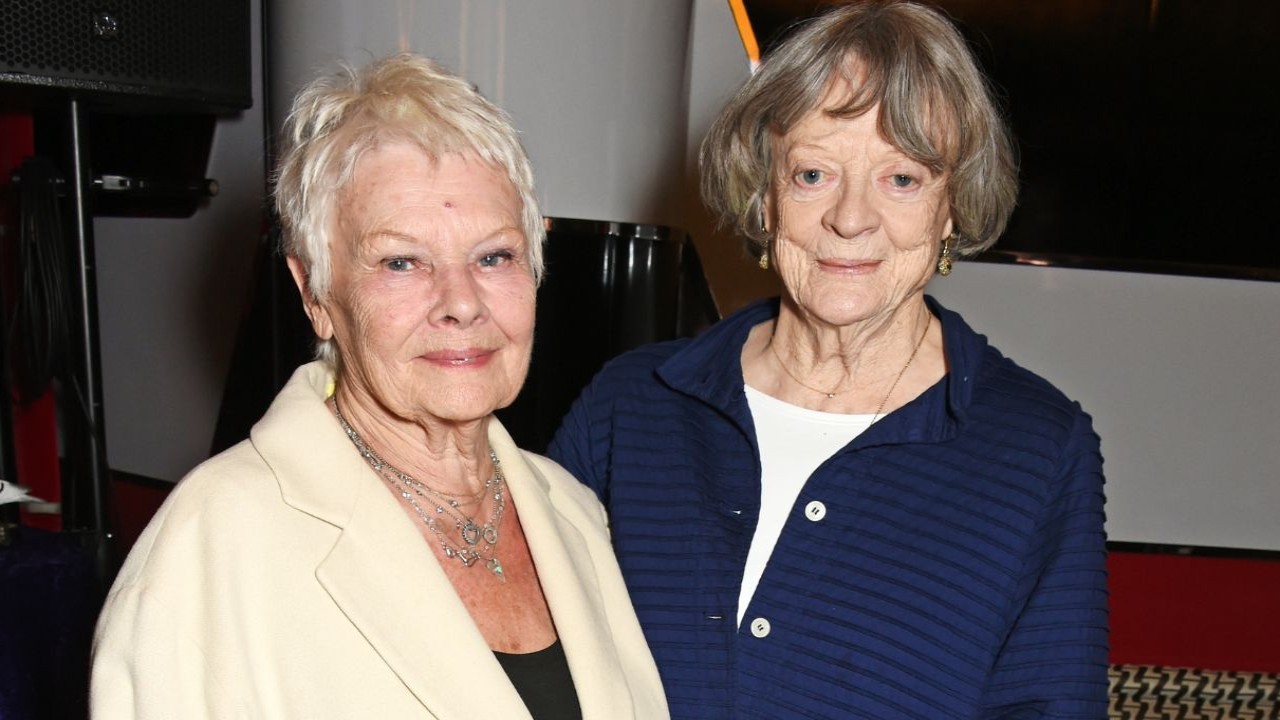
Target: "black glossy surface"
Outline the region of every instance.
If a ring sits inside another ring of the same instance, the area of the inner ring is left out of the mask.
[[[531,370],[522,392],[513,405],[497,414],[520,446],[541,453],[579,392],[610,358],[642,344],[690,335],[714,321],[716,314],[694,247],[682,232],[661,226],[548,218],[548,240],[545,247],[546,275],[538,294],[537,322]]]

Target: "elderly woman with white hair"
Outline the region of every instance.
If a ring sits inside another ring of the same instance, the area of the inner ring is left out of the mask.
[[[592,493],[555,463],[518,449],[492,413],[513,401],[527,376],[544,235],[528,161],[506,116],[465,82],[417,55],[400,54],[358,71],[349,69],[312,81],[294,101],[276,188],[288,263],[319,341],[319,360],[300,367],[244,442],[201,465],[178,485],[137,543],[108,597],[95,640],[91,700],[95,718],[666,718],[661,685],[610,547],[603,509]]]

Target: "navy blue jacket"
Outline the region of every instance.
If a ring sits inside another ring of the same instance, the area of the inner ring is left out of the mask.
[[[739,628],[735,621],[743,567],[760,508],[760,466],[754,428],[744,393],[739,354],[751,327],[777,314],[777,300],[754,303],[697,337],[639,348],[611,362],[577,400],[553,441],[549,454],[596,491],[610,512],[614,545],[636,609],[662,676],[674,718],[922,718],[1106,718],[1107,617],[1101,457],[1089,416],[1045,381],[1003,357],[957,315],[929,301],[942,326],[949,374],[917,398],[883,418],[813,472],[796,502]],[[826,512],[805,513],[817,501]]]

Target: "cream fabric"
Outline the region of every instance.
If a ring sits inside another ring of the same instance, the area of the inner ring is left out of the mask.
[[[95,636],[91,697],[93,718],[350,718],[523,719],[529,715],[414,524],[345,437],[323,403],[330,375],[321,364],[301,366],[245,441],[198,467],[176,487],[132,550],[107,600]],[[608,540],[604,512],[593,494],[550,460],[519,450],[496,419],[490,424],[490,441],[502,463],[576,685],[585,720],[668,718],[659,677],[633,612]]]

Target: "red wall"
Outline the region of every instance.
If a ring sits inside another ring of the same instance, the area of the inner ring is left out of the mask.
[[[48,503],[61,503],[61,480],[57,444],[56,408],[51,391],[24,406],[10,391],[14,460],[18,477],[8,479],[28,487],[30,494]],[[34,151],[34,124],[31,115],[25,111],[0,108],[0,273],[5,295],[0,304],[6,315],[6,325],[10,321],[19,276],[18,253],[20,217],[17,188],[11,184],[11,176]],[[22,510],[22,523],[48,530],[61,530],[61,515],[30,513]],[[0,343],[8,351],[12,350],[7,343]]]
[[[1203,557],[1112,551],[1109,560],[1110,584],[1112,663],[1143,664],[1225,670],[1280,672],[1280,560]]]

